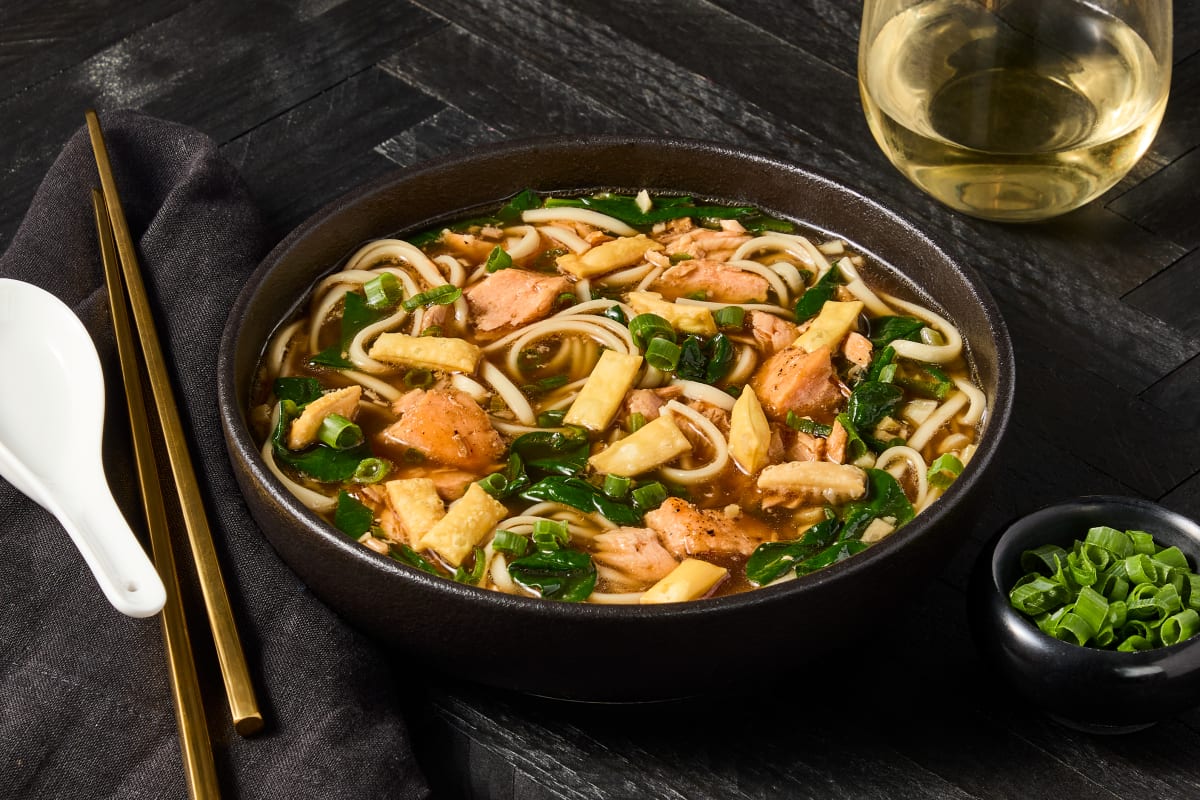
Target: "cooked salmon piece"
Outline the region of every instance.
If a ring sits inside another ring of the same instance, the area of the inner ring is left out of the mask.
[[[798,335],[798,329],[796,325],[767,312],[752,310],[749,314],[750,330],[755,340],[766,355],[769,356],[793,344]]]
[[[650,422],[659,417],[661,408],[670,400],[682,396],[682,387],[676,386],[665,386],[654,389],[633,389],[627,395],[625,401],[625,417],[627,418],[634,413],[640,413],[643,417],[645,422]]]
[[[713,423],[721,433],[728,437],[731,423],[731,414],[723,408],[703,400],[690,399],[685,403]]]
[[[516,268],[508,268],[492,273],[465,291],[476,330],[485,333],[523,325],[544,318],[550,314],[559,295],[571,291],[571,283],[563,276],[542,274]]]
[[[759,275],[721,262],[704,259],[691,259],[679,263],[665,270],[652,286],[655,291],[659,291],[665,299],[671,300],[703,292],[704,299],[715,302],[735,303],[766,302],[769,285],[767,279]]]
[[[789,429],[785,437],[784,461],[813,461],[822,460],[825,456],[827,444],[825,440],[801,431],[794,431]]]
[[[843,464],[845,460],[845,454],[848,441],[848,432],[839,420],[835,420],[831,431],[826,441],[826,459],[837,464]]]
[[[667,233],[656,238],[665,245],[668,254],[687,254],[696,259],[706,259],[714,261],[729,261],[736,249],[752,238],[747,234],[733,230],[713,230],[705,228],[694,227],[681,233]]]
[[[450,503],[462,497],[466,492],[470,484],[479,477],[475,473],[459,469],[439,469],[427,472],[424,476],[433,481],[436,492],[443,501]]]
[[[598,535],[593,538],[594,547],[593,558],[599,576],[605,580],[613,591],[636,591],[648,588],[673,570],[679,562],[663,547],[656,532],[647,528],[622,527]]]
[[[505,451],[504,441],[490,423],[486,414],[471,397],[462,392],[448,389],[414,389],[393,402],[393,409],[401,418],[382,432],[382,438],[390,444],[414,449],[431,461],[445,466],[454,467],[479,475],[499,462]]]
[[[681,498],[669,497],[660,507],[644,515],[644,523],[656,532],[667,551],[677,558],[700,555],[750,555],[759,544],[775,538],[765,523],[745,515],[731,517],[721,510],[701,510]]]
[[[424,310],[421,325],[422,331],[434,327],[443,327],[451,317],[453,309],[453,305],[434,305]]]
[[[869,366],[872,358],[873,347],[870,339],[855,331],[851,331],[847,336],[842,347],[843,352],[848,360],[862,367]]]
[[[820,421],[831,421],[843,398],[842,391],[831,361],[831,351],[827,345],[807,353],[796,347],[785,348],[766,360],[753,375],[751,384],[768,416],[779,421],[785,421],[788,411]]]

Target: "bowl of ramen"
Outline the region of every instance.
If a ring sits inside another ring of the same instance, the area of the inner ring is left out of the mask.
[[[862,635],[940,568],[959,543],[1008,420],[1013,390],[1013,356],[1004,323],[982,283],[915,226],[854,190],[794,165],[712,144],[682,140],[587,137],[523,141],[483,148],[386,177],[329,205],[280,242],[248,282],[230,316],[218,364],[221,416],[234,470],[262,533],[314,592],[349,621],[429,669],[527,692],[585,700],[643,700],[734,688],[762,670],[810,663]]]

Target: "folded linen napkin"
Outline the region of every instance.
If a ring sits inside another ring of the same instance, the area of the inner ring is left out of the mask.
[[[223,794],[230,797],[413,798],[428,796],[392,692],[394,674],[381,653],[312,596],[269,548],[247,513],[228,464],[216,411],[215,353],[227,313],[245,279],[270,245],[264,222],[236,172],[219,154],[212,139],[186,127],[133,112],[112,112],[101,118],[130,227],[138,243],[141,261],[215,538],[266,724],[265,732],[246,740],[233,734],[181,525],[173,532],[192,630]],[[124,618],[106,602],[78,552],[52,517],[0,478],[0,797],[186,798],[159,619]],[[96,340],[107,382],[106,467],[114,493],[137,531],[142,529],[124,403],[91,210],[90,188],[99,183],[86,130],[79,129],[53,164],[0,265],[0,275],[41,285],[71,305]],[[4,375],[0,391],[15,390],[21,376]]]

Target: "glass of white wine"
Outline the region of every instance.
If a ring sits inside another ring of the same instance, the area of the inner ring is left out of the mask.
[[[865,0],[858,64],[860,91],[870,130],[893,164],[918,186],[950,207],[980,218],[1004,221],[1039,221],[1080,207],[1118,182],[1147,150],[1157,131],[1166,106],[1171,73],[1172,11],[1170,0]]]

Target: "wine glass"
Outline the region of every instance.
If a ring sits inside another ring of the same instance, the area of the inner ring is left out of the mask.
[[[857,71],[863,105],[873,137],[895,166],[918,186],[948,206],[973,216],[1000,221],[1035,221],[1058,215],[1083,205],[1117,183],[1146,151],[1157,131],[1166,106],[1171,72],[1172,6],[1167,0],[865,0]]]

